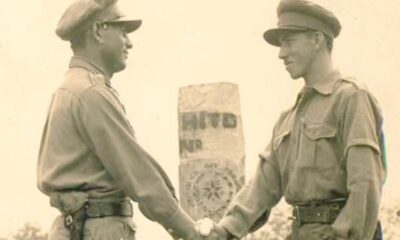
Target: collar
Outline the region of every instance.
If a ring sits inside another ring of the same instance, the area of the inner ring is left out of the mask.
[[[315,93],[319,93],[319,94],[327,96],[331,94],[333,91],[334,86],[337,80],[341,78],[342,77],[340,72],[337,69],[333,70],[327,74],[322,79],[312,86],[303,86],[303,87],[297,96],[296,102],[294,106],[292,107],[294,108],[298,105],[300,100],[304,98],[306,95],[309,96]]]
[[[321,94],[324,95],[330,95],[333,91],[334,85],[337,80],[341,78],[341,74],[337,69],[333,70],[326,75],[319,81],[315,84],[312,86],[304,86],[302,91],[307,91],[307,89],[311,89],[309,88],[316,90],[316,92]]]
[[[104,81],[106,85],[111,86],[110,78],[106,72],[101,68],[88,59],[83,57],[74,55],[71,59],[70,62],[69,67],[71,68],[80,67],[78,68],[83,68],[94,74],[99,74],[103,76]]]

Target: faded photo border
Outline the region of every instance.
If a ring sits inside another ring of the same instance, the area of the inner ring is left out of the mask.
[[[112,84],[119,92],[140,144],[159,161],[178,189],[179,142],[178,135],[178,89],[186,85],[219,82],[232,82],[239,86],[245,146],[246,181],[254,173],[258,159],[258,153],[264,149],[271,136],[273,126],[281,112],[292,105],[303,82],[291,80],[278,56],[278,49],[267,44],[262,37],[265,30],[276,25],[276,10],[279,0],[257,0],[248,2],[227,0],[207,0],[203,1],[185,0],[164,1],[160,0],[118,0],[122,11],[143,20],[142,28],[130,35],[133,46],[129,56],[127,69],[113,77]],[[10,238],[26,223],[31,223],[45,232],[49,230],[57,211],[49,206],[49,199],[36,188],[36,165],[42,131],[52,94],[62,80],[72,54],[69,44],[55,36],[56,23],[72,0],[39,0],[35,1],[14,0],[0,2],[0,80],[1,138],[0,183],[1,195],[0,238]],[[400,173],[399,149],[400,143],[400,80],[400,5],[398,0],[377,1],[373,0],[314,0],[336,14],[343,26],[341,34],[334,42],[333,57],[335,65],[346,76],[351,76],[363,81],[382,106],[387,147],[388,175],[384,188],[382,206],[395,211],[400,209],[400,187],[396,176]],[[161,226],[144,218],[136,207],[134,219],[138,226],[137,239],[169,239],[168,235]],[[400,225],[394,225],[388,230],[400,237]],[[287,206],[280,204],[279,211],[286,212]],[[399,218],[393,215],[392,220],[399,224]]]

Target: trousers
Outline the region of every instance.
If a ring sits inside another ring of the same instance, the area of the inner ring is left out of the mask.
[[[136,225],[134,223],[132,217],[110,216],[111,217],[94,218],[90,218],[86,220],[84,227],[84,233],[83,240],[135,240]],[[54,221],[48,236],[48,240],[70,240],[69,230],[64,224],[64,217],[60,214]]]

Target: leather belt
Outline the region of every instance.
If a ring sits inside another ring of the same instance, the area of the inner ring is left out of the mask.
[[[95,201],[89,200],[85,206],[86,210],[86,214],[88,218],[96,218],[110,216],[121,216],[132,217],[133,215],[133,209],[131,204],[129,200],[125,200],[120,202],[113,202]]]
[[[96,201],[87,200],[83,206],[77,211],[73,213],[68,214],[64,214],[64,223],[66,227],[70,230],[70,240],[83,240],[83,232],[84,226],[86,219],[91,218],[98,218],[110,216],[118,216],[129,217],[133,216],[133,209],[131,204],[129,200],[117,201],[118,202]]]
[[[98,218],[112,216],[133,217],[133,209],[131,203],[128,198],[102,198],[104,199],[89,198],[89,193],[81,191],[55,191],[50,193],[50,205],[60,210],[64,218],[64,223],[70,232],[70,240],[83,240],[84,225],[87,218]]]
[[[298,226],[308,223],[320,223],[329,224],[333,223],[346,203],[346,199],[333,199],[335,200],[319,201],[315,202],[303,203],[298,205],[294,205],[292,213],[292,218]]]

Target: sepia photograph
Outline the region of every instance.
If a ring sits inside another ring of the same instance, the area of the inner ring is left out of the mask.
[[[0,91],[1,127],[0,142],[2,158],[0,162],[0,240],[86,240],[137,239],[226,240],[233,239],[256,240],[400,240],[400,185],[396,176],[400,173],[400,106],[400,3],[395,0],[262,0],[249,1],[207,0],[203,1],[183,0],[164,1],[158,0],[14,0],[0,2]]]

